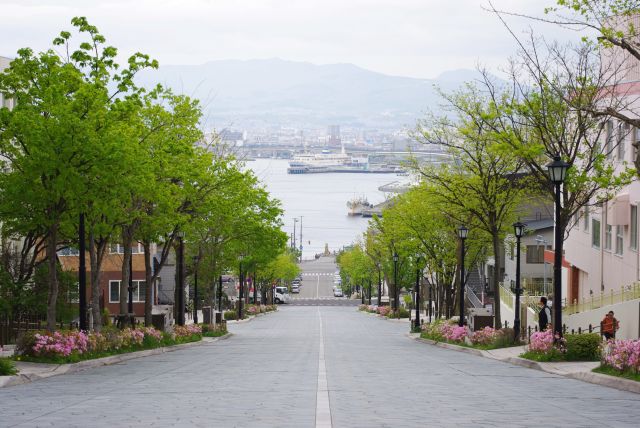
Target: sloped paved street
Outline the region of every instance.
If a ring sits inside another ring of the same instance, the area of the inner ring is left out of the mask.
[[[244,426],[305,427],[322,426],[345,427],[456,426],[636,426],[640,416],[640,396],[416,342],[405,338],[407,324],[387,321],[344,307],[290,307],[277,313],[232,326],[233,336],[227,340],[119,364],[0,390],[0,426],[208,426],[223,427]],[[319,356],[322,348],[329,399],[327,403],[322,400],[323,390],[319,385]],[[316,418],[316,413],[330,415],[330,419]]]

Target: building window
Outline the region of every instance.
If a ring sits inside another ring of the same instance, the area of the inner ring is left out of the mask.
[[[113,254],[124,254],[124,248],[121,244],[117,243],[113,243],[115,244],[110,244],[110,253]],[[137,243],[132,246],[132,254],[139,254],[144,252],[144,250],[142,244],[138,243]]]
[[[637,212],[637,205],[631,205],[630,222],[630,229],[629,227],[630,235],[630,248],[637,251],[638,237],[638,232],[637,223],[638,219]]]
[[[544,263],[544,246],[534,245],[527,245],[526,250],[526,263],[531,264],[540,264]]]
[[[132,294],[134,303],[144,302],[146,293],[146,281],[134,280]],[[120,285],[121,281],[117,280],[109,281],[109,303],[119,303]],[[126,298],[128,302],[128,295]]]
[[[624,254],[623,253],[623,226],[619,225],[616,225],[616,237],[615,250],[615,254],[620,255]]]
[[[601,224],[599,220],[597,219],[592,219],[591,232],[592,230],[592,246],[596,248],[600,248],[601,243],[600,240],[600,230]]]
[[[585,232],[588,232],[589,230],[589,208],[587,207],[584,208],[583,221],[583,228]]]
[[[625,149],[626,142],[629,137],[630,133],[630,126],[626,123],[623,125],[618,127],[618,138],[617,157],[619,161],[624,161],[625,153]]]
[[[611,250],[612,248],[612,226],[609,224],[605,224],[605,242],[604,246],[605,250]]]
[[[613,132],[614,129],[612,120],[608,120],[606,124],[605,139],[606,137],[605,150],[605,154],[607,158],[611,158],[613,155],[613,141],[614,137]]]
[[[119,297],[120,293],[120,281],[109,281],[109,302],[112,303],[119,303],[120,299]]]

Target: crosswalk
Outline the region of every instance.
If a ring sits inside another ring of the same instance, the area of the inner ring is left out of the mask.
[[[321,272],[323,273],[317,272],[306,272],[301,274],[303,276],[332,276],[335,274],[333,273],[327,273]]]

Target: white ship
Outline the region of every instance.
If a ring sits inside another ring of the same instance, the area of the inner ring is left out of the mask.
[[[363,210],[373,208],[373,204],[369,203],[365,196],[355,197],[349,201],[346,204],[349,209],[348,216],[357,216],[362,215]]]
[[[290,167],[331,167],[349,165],[352,161],[351,156],[346,154],[343,146],[341,153],[333,153],[329,150],[325,149],[319,154],[308,153],[296,155],[290,162]]]

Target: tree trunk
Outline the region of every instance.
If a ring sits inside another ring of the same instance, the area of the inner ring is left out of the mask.
[[[494,233],[492,237],[492,242],[495,262],[494,273],[492,280],[492,287],[494,295],[494,328],[498,329],[502,327],[501,313],[500,309],[499,276],[501,259],[500,254],[500,240],[498,234]]]
[[[128,291],[129,279],[131,274],[130,269],[130,263],[132,255],[132,239],[130,231],[130,228],[124,228],[122,234],[123,257],[122,260],[122,280],[120,284],[120,293],[119,310],[121,319],[124,320],[128,311]]]
[[[147,241],[143,241],[144,252],[145,274],[145,298],[144,309],[145,327],[152,327],[152,313],[154,296],[153,295],[153,278],[151,252],[151,244]]]
[[[102,326],[102,316],[100,308],[100,293],[101,289],[100,284],[101,263],[102,259],[98,254],[100,250],[96,248],[95,239],[93,232],[93,228],[90,229],[89,236],[90,273],[91,289],[91,300],[93,320],[93,327],[95,331],[100,331]]]
[[[49,228],[49,232],[47,246],[48,270],[48,291],[47,314],[47,329],[50,331],[55,331],[56,327],[56,310],[58,290],[57,263],[57,256],[56,252],[58,231],[59,225],[55,224]]]

